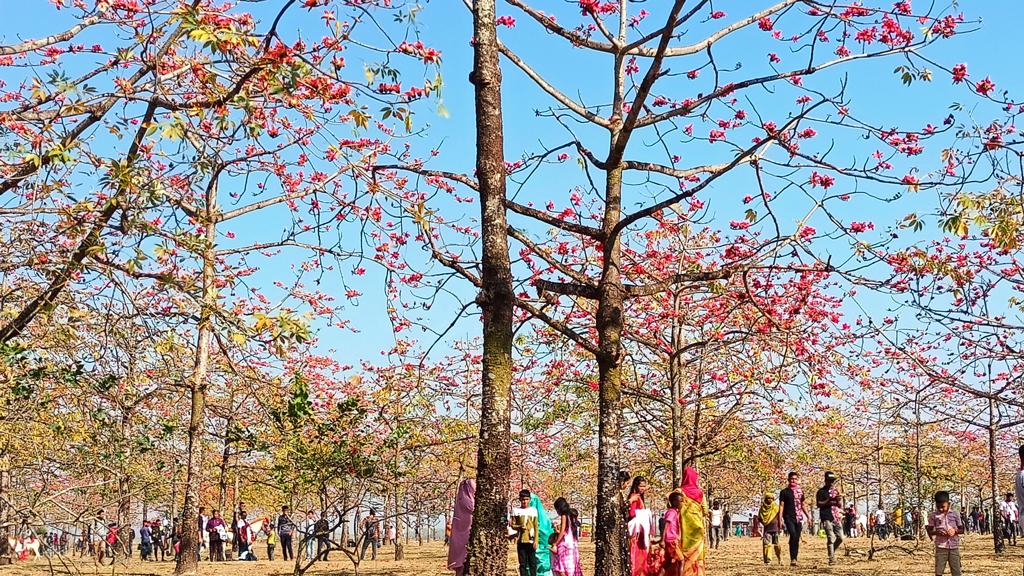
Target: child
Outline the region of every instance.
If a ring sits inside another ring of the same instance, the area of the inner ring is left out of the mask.
[[[266,548],[267,546],[267,558],[270,562],[274,560],[274,552],[277,542],[277,532],[274,524],[269,524],[269,527],[264,530],[267,532]]]
[[[553,533],[549,535],[548,542],[548,549],[551,554],[557,554],[557,546],[556,546],[558,538],[558,533]]]
[[[926,526],[927,534],[935,539],[935,572],[936,576],[942,576],[948,562],[952,576],[961,576],[961,567],[959,545],[959,535],[964,534],[964,526],[963,521],[959,514],[950,509],[950,497],[948,491],[938,491],[934,497],[936,511],[930,514]]]
[[[677,490],[668,495],[668,507],[664,516],[665,526],[663,533],[663,543],[665,550],[665,566],[664,570],[665,576],[680,576],[682,568],[681,530],[679,510],[681,505],[681,493]]]
[[[781,566],[781,547],[779,541],[779,533],[782,531],[781,526],[781,517],[779,504],[775,498],[774,493],[766,493],[762,501],[758,516],[763,525],[762,539],[763,549],[763,560],[765,564],[770,564],[770,559],[769,552],[773,548],[777,562]]]

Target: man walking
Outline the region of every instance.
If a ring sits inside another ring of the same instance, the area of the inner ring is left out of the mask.
[[[797,566],[800,546],[800,541],[804,520],[808,516],[805,503],[805,498],[799,483],[799,474],[792,470],[787,477],[787,486],[780,491],[781,513],[788,539],[790,566]]]
[[[835,563],[835,551],[843,542],[842,530],[839,521],[841,517],[842,503],[842,498],[838,490],[834,485],[837,477],[833,472],[829,471],[824,474],[825,483],[816,493],[816,503],[819,509],[819,516],[821,523],[821,528],[825,531],[827,542],[827,549],[830,565]]]
[[[295,523],[290,516],[290,507],[286,505],[281,507],[281,513],[278,517],[276,522],[278,535],[280,540],[282,554],[284,561],[294,560],[293,543],[293,537],[296,527]]]

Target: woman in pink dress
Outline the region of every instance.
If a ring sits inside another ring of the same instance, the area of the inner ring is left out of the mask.
[[[552,572],[557,576],[582,576],[578,544],[578,534],[572,509],[565,498],[561,497],[554,502],[554,507],[559,516],[559,521],[556,538],[553,544],[554,552],[552,564]]]

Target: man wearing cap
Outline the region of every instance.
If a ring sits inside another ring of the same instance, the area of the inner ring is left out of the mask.
[[[842,529],[839,520],[841,518],[842,498],[834,484],[837,477],[833,472],[829,471],[824,474],[824,485],[816,493],[816,503],[819,509],[819,516],[822,528],[825,532],[827,540],[827,548],[829,559],[829,564],[835,564],[835,551],[843,543]]]

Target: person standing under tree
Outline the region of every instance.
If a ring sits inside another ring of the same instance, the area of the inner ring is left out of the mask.
[[[329,534],[330,530],[329,523],[326,516],[326,512],[322,512],[318,520],[314,523],[314,530],[317,543],[317,559],[320,560],[328,561],[330,546],[330,541]]]
[[[779,496],[782,520],[788,537],[788,542],[790,561],[790,566],[797,566],[800,546],[800,539],[803,528],[803,522],[808,516],[806,508],[804,495],[799,484],[799,474],[792,470],[788,475],[786,488],[782,489]]]
[[[296,527],[295,523],[290,516],[290,507],[286,505],[281,507],[281,514],[278,516],[276,524],[282,550],[282,556],[285,561],[294,560],[293,541],[293,537]]]
[[[731,514],[727,503],[723,507],[722,540],[728,540],[732,527],[732,523]]]
[[[843,542],[842,528],[839,522],[842,512],[842,498],[835,485],[836,475],[830,471],[824,474],[825,483],[816,493],[816,503],[819,509],[819,516],[822,528],[825,532],[827,541],[827,549],[830,565],[835,563],[835,552]]]
[[[705,576],[705,558],[706,554],[705,545],[705,526],[709,513],[703,490],[699,485],[699,479],[697,471],[693,468],[688,466],[684,470],[683,478],[679,489],[682,495],[680,506],[680,514],[682,549],[682,576]]]
[[[629,520],[628,511],[628,500],[629,494],[628,489],[631,483],[631,475],[629,471],[620,469],[618,477],[620,488],[618,494],[618,503],[620,511],[620,519],[619,517],[621,543],[620,554],[620,573],[625,574],[629,573],[631,564],[629,552],[630,550],[630,540],[628,532],[628,524]]]
[[[516,532],[517,554],[520,576],[538,576],[538,562],[536,553],[538,548],[539,530],[537,512],[531,505],[531,494],[529,490],[524,489],[519,492],[519,507],[513,507],[510,526]]]
[[[1015,502],[1013,493],[1006,493],[1004,501],[999,504],[999,508],[1003,521],[1003,530],[1004,538],[1012,545],[1016,546],[1016,541],[1018,518],[1018,510]]]
[[[950,509],[950,502],[949,493],[945,491],[935,493],[936,512],[930,514],[926,527],[929,537],[933,537],[935,541],[935,575],[940,576],[944,574],[947,563],[952,576],[961,576],[961,563],[959,547],[959,536],[964,533],[964,524],[960,515]]]
[[[268,526],[264,527],[267,535],[266,545],[267,553],[267,561],[274,561],[274,552],[277,542],[277,532],[273,523]]]
[[[630,572],[630,576],[642,576],[646,573],[647,557],[651,542],[651,534],[654,522],[651,512],[646,506],[645,499],[647,484],[643,476],[636,476],[632,481],[628,498],[628,517]]]
[[[709,546],[713,549],[718,549],[722,537],[721,535],[723,523],[723,512],[720,500],[714,500],[710,513],[710,531]]]
[[[209,535],[209,559],[211,562],[218,561],[224,561],[223,538],[225,530],[225,521],[221,518],[219,510],[212,510],[212,516],[207,524],[207,532]]]
[[[372,546],[372,553],[371,560],[376,560],[380,535],[380,522],[376,515],[375,509],[371,508],[368,516],[362,519],[360,523],[360,528],[363,535],[363,541],[361,549],[360,560],[364,559],[367,548]]]

